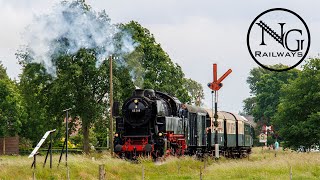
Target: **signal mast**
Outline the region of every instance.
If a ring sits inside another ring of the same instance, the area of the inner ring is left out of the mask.
[[[215,107],[214,116],[213,116],[215,120],[214,122],[215,130],[215,139],[214,137],[215,143],[215,158],[218,159],[219,157],[219,152],[218,135],[218,125],[217,118],[218,120],[217,107],[217,101],[218,95],[217,93],[219,89],[223,86],[222,81],[233,71],[230,69],[226,72],[218,79],[217,74],[217,64],[213,64],[213,82],[209,83],[208,82],[208,86],[212,91],[211,90],[212,96],[212,102],[213,100],[213,93],[215,94],[214,103]],[[212,106],[212,114],[213,112],[213,104]]]

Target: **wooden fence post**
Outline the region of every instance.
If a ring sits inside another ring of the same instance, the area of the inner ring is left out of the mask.
[[[99,165],[99,180],[105,180],[105,172],[104,165]]]
[[[69,167],[67,167],[67,180],[70,180],[70,176]]]
[[[144,172],[144,166],[142,164],[142,180],[146,179],[145,178],[144,175],[145,177]]]

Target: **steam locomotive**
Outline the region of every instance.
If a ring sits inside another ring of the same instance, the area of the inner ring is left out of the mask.
[[[134,159],[139,156],[150,155],[155,158],[171,155],[181,156],[182,155],[195,155],[199,156],[208,155],[212,155],[215,153],[214,144],[215,131],[214,130],[213,119],[211,110],[181,103],[178,99],[163,92],[157,91],[150,89],[138,89],[133,92],[133,95],[124,102],[122,108],[122,116],[119,115],[119,105],[114,105],[113,115],[116,117],[116,131],[114,139],[114,152],[120,156],[130,159]],[[251,125],[244,117],[227,112],[220,111],[218,114],[218,123],[217,130],[219,149],[219,153],[229,157],[240,157],[245,156],[250,153],[253,142],[252,137],[253,130]]]

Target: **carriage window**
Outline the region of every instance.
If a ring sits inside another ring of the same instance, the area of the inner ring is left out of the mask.
[[[218,121],[218,129],[219,133],[223,133],[223,129],[222,122],[220,121]]]
[[[235,133],[235,123],[230,123],[231,127],[231,133]]]

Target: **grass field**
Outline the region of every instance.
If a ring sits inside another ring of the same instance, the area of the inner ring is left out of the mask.
[[[106,179],[142,179],[143,173],[145,179],[200,179],[200,167],[203,179],[290,179],[290,168],[291,170],[293,179],[320,179],[320,153],[299,153],[295,152],[279,151],[276,158],[273,150],[263,150],[260,148],[254,148],[252,153],[249,158],[239,159],[229,159],[221,158],[218,162],[211,159],[204,161],[195,160],[193,157],[173,158],[168,158],[163,162],[159,162],[155,163],[148,159],[140,159],[140,163],[133,163],[119,159],[113,158],[107,153],[84,155],[69,155],[68,160],[70,179],[98,179],[99,175],[99,165],[105,165]],[[30,167],[32,163],[33,159],[28,159],[27,156],[0,156],[0,179],[32,179],[33,175],[33,171]],[[58,168],[57,166],[59,155],[54,155],[53,160],[53,168],[50,170],[48,162],[45,168],[42,167],[44,160],[44,156],[37,156],[37,168],[35,172],[36,179],[67,179],[67,170],[64,159]]]

